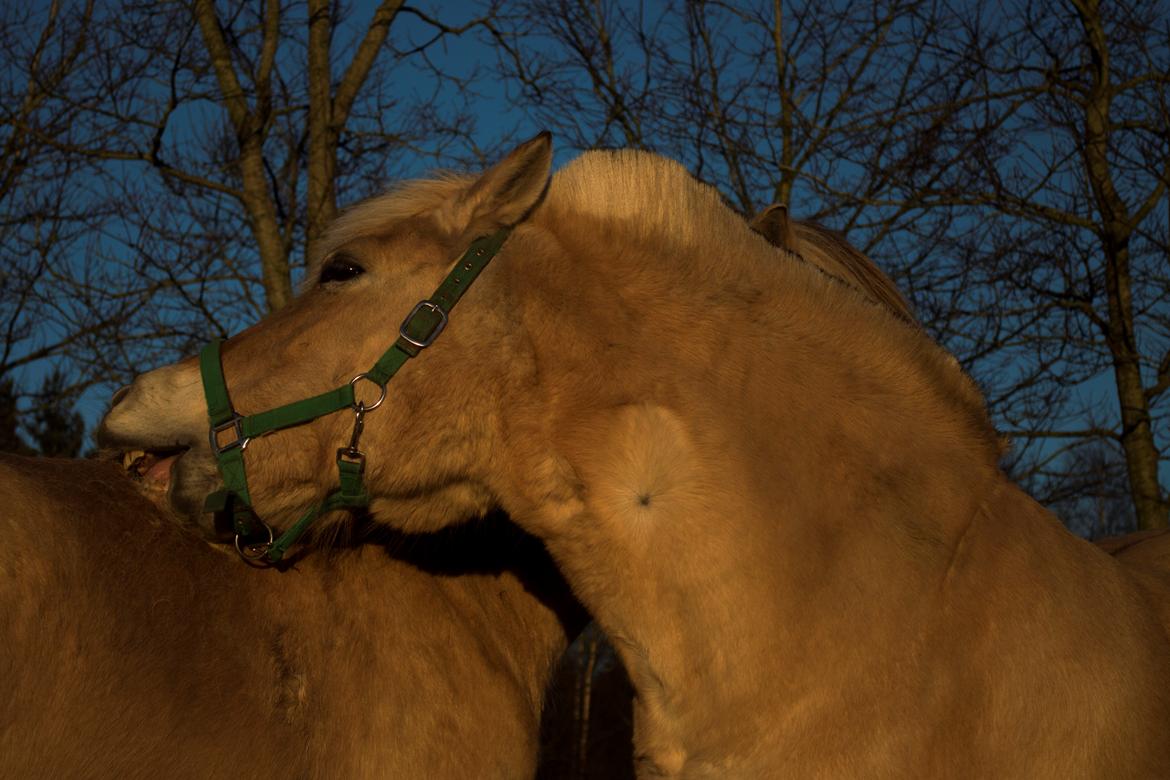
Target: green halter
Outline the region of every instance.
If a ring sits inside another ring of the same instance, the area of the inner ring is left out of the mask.
[[[398,339],[368,371],[356,375],[349,383],[319,395],[252,415],[239,415],[232,406],[223,374],[219,340],[211,342],[200,352],[200,367],[210,426],[210,442],[224,486],[207,497],[204,511],[216,513],[217,520],[230,518],[238,551],[248,562],[277,563],[320,514],[338,509],[366,507],[370,501],[362,480],[366,456],[358,448],[366,414],[380,407],[386,396],[386,384],[407,361],[432,344],[446,326],[449,312],[502,246],[511,231],[510,227],[474,241],[431,297],[416,304],[401,325]],[[340,484],[319,504],[308,509],[295,524],[276,539],[271,528],[255,515],[245,473],[244,452],[251,439],[316,419],[349,407],[356,417],[349,444],[336,450]],[[354,385],[360,380],[369,380],[380,388],[380,396],[370,407],[355,399]]]

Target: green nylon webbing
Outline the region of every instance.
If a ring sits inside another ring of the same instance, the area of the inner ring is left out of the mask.
[[[505,229],[473,242],[451,271],[428,300],[438,306],[448,314],[502,246],[511,229]],[[367,373],[373,380],[385,385],[407,361],[419,353],[419,347],[400,337],[379,359]],[[404,323],[404,329],[407,335],[418,341],[424,341],[438,325],[442,318],[438,313],[425,309],[418,312]]]
[[[338,410],[352,406],[355,397],[352,385],[347,384],[310,398],[295,402],[260,413],[240,417],[241,435],[245,438],[252,438],[284,428],[299,425]],[[200,366],[205,396],[209,410],[209,419],[213,427],[221,426],[235,418],[235,412],[230,402],[222,372],[221,351],[222,341],[217,340],[206,345],[200,354]]]
[[[358,502],[347,504],[351,506],[366,506],[369,500],[362,481],[362,476],[364,469],[364,463],[346,460],[339,457],[337,461],[340,487],[338,493],[340,499],[349,502]]]
[[[416,308],[402,325],[402,334],[365,375],[384,386],[409,359],[418,355],[422,348],[410,340],[429,344],[450,311],[503,245],[512,229],[506,228],[473,242],[426,303],[439,308],[442,314],[429,307]],[[238,417],[240,439],[245,440],[304,423],[355,404],[354,386],[350,383],[315,396],[252,415]],[[235,532],[246,538],[257,531],[253,521],[259,522],[252,512],[243,456],[245,441],[239,441],[215,454],[225,487],[207,497],[206,511],[232,511]],[[348,460],[338,456],[339,488],[329,494],[321,504],[311,508],[269,547],[266,557],[273,562],[279,561],[287,550],[320,514],[336,509],[368,506],[369,499],[362,482],[363,463],[359,460]],[[223,375],[220,341],[213,341],[200,352],[200,367],[209,420],[213,430],[236,419]]]
[[[243,457],[244,449],[240,447],[236,447],[223,452],[219,456],[219,464],[224,483],[224,488],[231,493],[238,495],[247,505],[252,504],[248,489],[245,468]]]
[[[430,300],[439,305],[448,313],[462,297],[470,285],[479,275],[502,246],[510,233],[510,229],[504,229],[473,242],[455,267],[443,281]]]
[[[251,525],[242,514],[251,504],[243,458],[243,446],[234,446],[216,453],[217,461],[224,487],[208,496],[203,510],[214,513],[231,512],[236,533],[248,534],[251,530]],[[236,416],[231,405],[223,375],[221,360],[221,341],[215,340],[204,347],[200,354],[201,377],[208,409],[209,420],[213,429],[229,422]]]
[[[234,414],[223,375],[220,355],[222,340],[213,340],[200,351],[200,369],[205,398],[208,408],[208,416],[212,427],[222,425],[232,418]]]
[[[338,410],[351,407],[355,399],[353,385],[347,384],[308,399],[292,403],[267,411],[244,417],[242,421],[243,434],[247,439],[285,428],[305,423]]]
[[[287,530],[269,547],[266,556],[270,562],[275,563],[281,560],[289,547],[302,535],[316,518],[327,512],[345,508],[358,508],[368,506],[369,499],[361,480],[363,465],[359,462],[348,461],[339,457],[337,461],[340,479],[340,488],[329,494],[323,502],[307,510],[297,522]]]
[[[414,356],[406,351],[397,344],[389,349],[367,373],[372,379],[380,384],[385,385],[410,358]]]

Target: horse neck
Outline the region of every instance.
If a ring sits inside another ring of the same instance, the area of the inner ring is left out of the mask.
[[[942,581],[958,541],[996,481],[994,439],[977,396],[949,359],[913,329],[810,269],[745,271],[719,289],[699,288],[647,272],[619,278],[590,276],[607,261],[578,248],[571,284],[551,274],[525,288],[546,298],[525,308],[538,382],[511,395],[512,470],[498,490],[516,520],[543,538],[579,597],[612,638],[633,677],[649,719],[667,722],[672,705],[700,695],[714,708],[759,696],[759,676],[735,673],[730,667],[770,669],[791,682],[791,668],[826,671],[804,656],[808,636],[847,636],[913,605],[921,591]],[[620,254],[623,265],[652,270],[662,259],[637,248]],[[679,257],[675,264],[700,263],[703,257]],[[628,307],[642,301],[636,319]]]
[[[975,507],[997,477],[998,442],[979,392],[953,359],[921,332],[803,263],[779,261],[773,249],[745,229],[726,244],[744,256],[727,263],[700,249],[687,250],[664,239],[664,250],[647,241],[619,252],[595,250],[587,238],[604,229],[590,222],[582,229],[565,220],[554,230],[556,249],[540,234],[531,237],[538,251],[526,251],[524,268],[508,268],[507,289],[526,291],[516,302],[529,340],[521,349],[504,403],[521,408],[512,420],[539,442],[562,436],[576,424],[638,400],[684,418],[682,428],[708,428],[716,439],[704,446],[754,452],[738,465],[752,492],[779,487],[787,498],[772,497],[783,505],[805,500],[808,514],[822,516],[830,505],[841,518],[893,512],[904,519],[893,525],[925,524],[918,535],[946,534],[942,508]]]

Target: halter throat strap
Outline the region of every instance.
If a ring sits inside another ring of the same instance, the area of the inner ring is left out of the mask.
[[[209,422],[209,440],[224,486],[207,497],[204,510],[215,514],[219,528],[230,523],[239,553],[248,561],[265,565],[277,562],[321,514],[340,509],[366,507],[370,501],[362,480],[366,457],[358,447],[365,415],[377,409],[386,397],[386,385],[407,361],[431,345],[446,327],[450,311],[501,248],[512,230],[505,228],[473,242],[431,297],[416,304],[401,324],[398,338],[370,369],[341,386],[315,396],[251,415],[240,415],[232,405],[223,372],[220,340],[212,341],[200,351],[200,369]],[[270,527],[256,516],[248,486],[244,457],[249,440],[316,419],[348,407],[355,413],[354,431],[347,446],[337,449],[338,485],[321,503],[309,508],[294,525],[276,539]],[[370,380],[381,388],[378,400],[369,406],[356,400],[355,385],[360,380]]]

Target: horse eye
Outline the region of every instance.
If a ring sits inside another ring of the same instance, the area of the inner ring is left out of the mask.
[[[344,282],[350,280],[363,273],[365,269],[350,257],[344,256],[337,256],[329,260],[320,271],[319,283],[323,284],[335,282]]]

